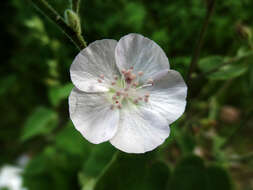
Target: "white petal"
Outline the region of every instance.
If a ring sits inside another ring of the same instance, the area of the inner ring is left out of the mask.
[[[170,131],[169,126],[165,118],[149,109],[145,109],[144,107],[132,107],[128,109],[123,108],[120,115],[120,120],[118,130],[115,136],[110,140],[111,144],[122,151],[129,153],[142,153],[153,150],[158,146],[163,143],[165,139],[169,136]]]
[[[170,71],[164,71],[157,74],[154,78],[154,83],[152,87],[148,87],[143,89],[147,91],[148,91],[150,95],[148,104],[152,110],[153,110],[163,115],[163,117],[167,118],[167,119],[169,123],[170,124],[179,118],[183,113],[185,109],[186,103],[187,87],[182,77],[179,72],[172,70],[168,70]]]
[[[69,105],[70,117],[76,129],[89,141],[95,144],[101,143],[106,141],[112,138],[115,134],[118,126],[119,118],[119,111],[116,109],[110,109],[110,104],[107,99],[106,95],[103,93],[86,93],[81,91],[76,88],[74,88],[71,93],[69,97]]]
[[[104,40],[99,40],[92,43],[86,48],[81,51],[76,57],[71,66],[70,71],[71,79],[74,85],[80,90],[87,92],[103,92],[108,90],[108,86],[113,80],[114,75],[120,75],[116,65],[115,60],[115,48],[118,41],[106,39]],[[105,76],[103,81],[99,75]],[[101,79],[103,83],[99,83],[98,79]]]
[[[115,53],[116,63],[121,72],[122,69],[128,69],[133,66],[135,75],[138,71],[142,71],[143,75],[140,80],[140,82],[144,82],[149,79],[155,74],[160,71],[165,69],[169,69],[170,65],[167,57],[162,49],[153,41],[141,35],[137,34],[130,34],[121,38],[117,44]]]

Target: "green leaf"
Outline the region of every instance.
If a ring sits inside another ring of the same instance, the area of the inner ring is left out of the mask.
[[[224,63],[223,61],[223,57],[219,56],[210,56],[208,57],[202,58],[199,62],[199,64],[198,65],[200,70],[204,72],[207,72],[222,65]]]
[[[158,30],[153,33],[152,35],[152,39],[159,44],[161,44],[168,43],[169,39],[169,35],[168,37],[167,32],[168,32],[166,28],[165,28]]]
[[[81,135],[74,127],[70,121],[55,137],[55,142],[51,143],[50,145],[46,146],[44,150],[40,151],[38,155],[33,155],[25,168],[23,176],[24,176],[24,184],[28,189],[35,190],[53,189],[58,190],[79,189],[77,174],[81,169],[82,164],[86,162],[89,157],[91,150],[91,144],[86,141]]]
[[[99,179],[95,187],[95,190],[107,190],[111,189],[118,190],[150,190],[165,189],[169,176],[169,171],[168,167],[164,163],[154,160],[153,153],[149,153],[137,155],[134,155],[122,153],[117,154],[114,158],[110,165],[107,169]]]
[[[231,190],[232,186],[231,185],[230,178],[224,168],[217,166],[213,166],[206,168],[202,159],[196,156],[188,156],[178,163],[172,175],[171,180],[168,187],[168,190],[174,189],[181,190],[211,190],[215,189],[220,190]]]
[[[208,182],[207,189],[210,190],[228,190],[232,189],[231,180],[226,170],[223,168],[219,166],[211,166],[206,169],[207,170]]]
[[[85,164],[83,170],[84,174],[91,177],[98,177],[98,176],[101,172],[111,160],[114,154],[116,149],[109,143],[107,142],[108,143],[103,143],[95,146],[92,151],[91,154]]]
[[[203,161],[199,158],[195,156],[191,156],[184,159],[177,165],[172,177],[170,183],[168,190],[174,189],[181,190],[205,190],[206,188],[207,178]]]
[[[84,165],[81,173],[79,173],[79,178],[80,182],[82,185],[82,190],[88,190],[93,189],[99,176],[104,170],[110,162],[111,161],[116,150],[110,143],[106,142],[106,143],[99,144],[94,146],[90,155],[89,156],[88,160],[86,161]]]
[[[136,29],[134,30],[140,30],[143,25],[146,15],[146,10],[144,5],[143,7],[143,4],[131,2],[128,2],[125,8],[125,22],[127,25],[132,27]]]
[[[253,65],[252,63],[249,67],[249,87],[252,92],[253,90]]]
[[[52,104],[55,106],[59,105],[59,104],[62,100],[67,98],[69,95],[73,87],[73,84],[69,83],[61,86],[58,86],[50,88],[49,93],[49,98]]]
[[[182,151],[182,153],[186,155],[190,153],[194,150],[195,145],[195,141],[193,137],[192,138],[192,134],[191,136],[188,131],[185,131],[180,128],[176,127],[173,127],[173,132],[175,136],[176,141]]]
[[[237,77],[242,75],[247,71],[248,67],[247,65],[243,64],[243,60],[241,61],[239,61],[233,64],[232,63],[229,65],[224,65],[224,59],[220,56],[212,56],[201,59],[199,62],[199,67],[201,71],[205,73],[206,72],[211,71],[216,68],[219,68],[219,70],[209,75],[208,76],[209,79],[216,80],[225,80]]]
[[[55,144],[57,147],[59,149],[67,153],[80,156],[80,155],[84,153],[87,155],[89,155],[91,151],[91,147],[92,145],[85,139],[83,137],[74,127],[71,121],[69,121],[63,130],[62,130],[56,135],[55,140]]]
[[[230,79],[241,76],[242,75],[247,71],[248,67],[249,66],[241,64],[239,65],[226,65],[220,68],[220,70],[216,72],[209,75],[208,77],[213,80],[225,80]]]
[[[23,133],[20,140],[25,141],[37,135],[47,134],[53,130],[56,126],[57,122],[57,114],[53,110],[43,107],[38,107],[28,118],[24,125]]]
[[[6,93],[15,83],[17,79],[18,78],[14,75],[10,75],[0,80],[0,88],[1,86],[0,91],[0,96]]]

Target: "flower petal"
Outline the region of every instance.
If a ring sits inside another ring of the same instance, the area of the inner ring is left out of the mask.
[[[145,109],[144,107],[132,107],[128,109],[122,109],[120,117],[120,121],[118,129],[115,136],[110,140],[111,144],[122,151],[129,153],[142,153],[153,150],[158,146],[163,143],[165,139],[169,136],[170,131],[169,126],[165,118],[164,118],[155,112],[149,109]]]
[[[69,107],[70,117],[76,129],[89,141],[95,144],[101,143],[106,141],[112,138],[115,134],[117,130],[119,119],[119,110],[115,109],[114,110],[110,109],[110,104],[107,99],[104,93],[86,93],[81,91],[74,87],[69,97]]]
[[[80,90],[87,92],[103,92],[108,90],[108,87],[113,79],[114,75],[120,75],[116,65],[115,60],[115,48],[118,41],[106,39],[104,40],[99,40],[92,43],[86,48],[81,51],[76,57],[71,66],[70,71],[71,79],[74,85]],[[102,80],[101,84],[98,80]],[[103,76],[101,79],[101,75]]]
[[[137,34],[130,34],[121,38],[118,43],[116,47],[115,53],[116,63],[120,71],[123,69],[128,69],[132,67],[135,69],[133,71],[136,75],[138,71],[142,71],[143,75],[140,80],[141,83],[145,82],[158,72],[165,69],[169,69],[170,67],[168,59],[163,50],[153,41],[141,35]]]
[[[154,77],[154,81],[153,86],[144,88],[150,95],[148,104],[150,108],[159,113],[163,115],[163,117],[167,118],[167,119],[169,123],[170,124],[179,118],[183,113],[185,109],[186,103],[187,87],[180,73],[174,70],[167,70],[169,71],[164,71],[159,73],[155,76]]]

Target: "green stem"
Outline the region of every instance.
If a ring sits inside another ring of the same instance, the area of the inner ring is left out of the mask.
[[[228,160],[232,161],[236,161],[243,162],[253,160],[253,152],[251,152],[247,154],[242,156],[233,157]]]
[[[190,87],[191,80],[191,76],[192,74],[195,70],[197,66],[197,64],[199,57],[201,49],[203,45],[204,39],[209,23],[211,17],[214,10],[215,0],[210,0],[207,10],[207,13],[204,20],[203,26],[202,26],[198,41],[197,42],[196,48],[195,48],[194,52],[190,65],[189,70],[187,76],[187,82]]]
[[[217,71],[221,68],[226,65],[233,64],[231,63],[237,62],[243,59],[253,56],[253,53],[251,52],[248,53],[241,57],[236,57],[232,58],[229,60],[218,66],[214,68],[209,71],[203,73],[199,75],[196,79],[198,80],[202,79],[207,76]]]
[[[79,34],[76,32],[69,26],[67,24],[64,20],[50,4],[45,0],[28,0],[31,2],[45,15],[61,29],[64,33],[76,46],[79,50],[81,50],[87,46],[81,34]]]
[[[79,14],[80,4],[80,0],[72,0],[71,9],[75,12],[76,12],[78,16]]]

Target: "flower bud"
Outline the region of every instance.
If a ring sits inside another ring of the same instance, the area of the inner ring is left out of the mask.
[[[238,23],[235,28],[237,33],[238,34],[240,38],[247,40],[250,40],[252,36],[252,35],[251,31],[249,27],[244,25],[240,23]]]
[[[66,11],[65,9],[64,16],[67,23],[73,30],[79,34],[81,34],[81,28],[79,16],[73,11],[69,9],[67,9]]]

